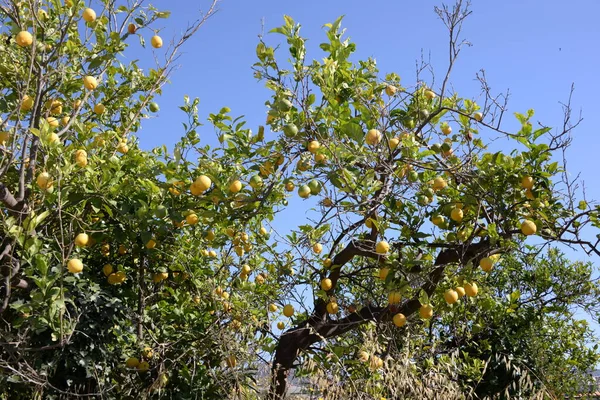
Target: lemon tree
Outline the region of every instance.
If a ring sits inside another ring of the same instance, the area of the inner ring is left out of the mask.
[[[10,398],[93,396],[108,398],[257,398],[283,399],[292,369],[296,376],[323,381],[339,377],[339,384],[315,387],[324,396],[343,398],[414,398],[432,373],[456,392],[441,393],[450,399],[460,391],[492,396],[510,387],[521,395],[542,390],[564,392],[598,360],[596,349],[586,348],[592,331],[571,312],[577,305],[591,311],[599,290],[591,264],[571,262],[553,246],[567,245],[598,256],[593,230],[599,226],[597,207],[580,194],[560,161],[577,121],[572,120],[568,102],[561,130],[534,125],[534,110],[514,114],[514,125],[506,127],[506,107],[487,91],[477,100],[452,91],[450,68],[442,80],[421,74],[415,79],[379,73],[374,59],[353,61],[356,45],[346,38],[339,19],[327,25],[319,59],[309,60],[299,24],[289,17],[271,32],[284,36],[286,46],[259,41],[252,72],[270,91],[264,124],[251,128],[227,107],[211,106],[206,123],[218,138],[215,146],[204,145],[198,132],[203,128],[196,98],[184,97],[182,138],[172,146],[143,151],[136,136],[146,116],[159,110],[158,100],[179,49],[215,11],[215,3],[179,37],[170,41],[155,26],[170,14],[143,3],[60,1],[28,2],[14,0],[2,4],[0,68],[3,95],[0,105],[0,222],[0,394]],[[450,31],[451,68],[461,52],[460,26],[470,10],[459,5],[437,10]],[[150,60],[158,52],[165,61],[146,71],[124,57],[132,40],[142,42]],[[282,230],[277,215],[289,211],[291,200],[310,221]],[[394,372],[414,378],[412,386],[395,378]],[[550,340],[564,351],[557,354],[549,344]],[[566,375],[562,365],[574,366]]]
[[[187,123],[173,154],[163,147],[148,151],[140,150],[136,135],[145,116],[159,109],[153,99],[160,93],[172,69],[176,53],[214,12],[215,3],[165,51],[152,26],[170,14],[142,3],[61,1],[38,2],[4,1],[0,9],[2,45],[0,63],[3,98],[0,104],[1,129],[0,164],[1,237],[0,268],[0,397],[31,399],[79,396],[100,396],[108,398],[149,397],[155,395],[225,398],[239,379],[230,373],[257,345],[242,337],[253,337],[266,321],[268,300],[276,297],[271,274],[259,261],[267,242],[261,221],[272,217],[272,208],[284,198],[270,187],[228,191],[230,177],[248,181],[266,158],[266,152],[249,154],[249,146],[237,152],[214,151],[199,147],[197,99],[185,99],[181,108]],[[160,52],[162,63],[144,71],[124,56],[133,40],[153,44],[144,48],[149,60],[154,60],[153,51]],[[262,285],[242,279],[241,268],[246,264],[264,280]],[[222,128],[229,119],[225,109],[211,120]],[[236,289],[217,290],[226,281],[234,281]],[[240,144],[249,135],[238,131]],[[202,182],[200,197],[193,182]]]
[[[323,53],[319,60],[308,60],[300,26],[286,15],[285,24],[271,31],[286,38],[287,55],[264,42],[258,43],[255,73],[273,93],[268,105],[267,128],[281,135],[274,137],[287,155],[282,172],[290,192],[299,186],[298,195],[317,204],[312,224],[300,226],[284,240],[290,249],[287,255],[291,269],[296,271],[297,292],[288,295],[304,305],[304,314],[294,313],[295,325],[280,336],[273,356],[270,398],[281,399],[286,391],[288,373],[299,363],[296,374],[309,376],[320,370],[329,371],[341,363],[348,363],[338,372],[355,376],[363,367],[376,377],[382,375],[384,363],[357,363],[359,350],[379,359],[403,358],[402,346],[394,337],[415,337],[414,347],[424,349],[417,358],[436,364],[435,340],[443,337],[449,321],[459,317],[465,304],[486,307],[488,301],[500,303],[504,284],[489,278],[492,271],[503,268],[497,258],[522,253],[534,255],[548,244],[575,246],[588,254],[600,255],[595,238],[584,235],[583,226],[598,226],[597,208],[578,198],[565,169],[555,155],[569,145],[571,129],[579,122],[572,120],[568,104],[561,130],[533,124],[534,110],[514,114],[517,129],[505,128],[505,107],[486,96],[478,102],[451,90],[449,73],[429,87],[430,80],[420,75],[417,81],[403,80],[396,73],[380,74],[373,59],[351,61],[355,46],[344,34],[340,19],[326,26],[326,41],[319,45]],[[456,32],[469,11],[460,5],[454,8],[442,8],[437,11],[450,30],[452,65],[462,48]],[[457,366],[466,387],[484,370],[488,358],[479,353],[479,358],[465,356]],[[371,329],[381,333],[378,344],[366,349],[361,336]],[[301,303],[305,282],[312,282],[314,302]],[[395,395],[380,386],[373,386],[370,395]],[[318,180],[321,186],[320,192],[310,191],[309,183]],[[502,149],[494,149],[493,140],[503,141]],[[534,389],[544,386],[543,378],[533,385]],[[585,342],[585,334],[577,336],[578,343]],[[581,362],[579,372],[592,364]],[[594,282],[587,296],[598,289]],[[309,250],[320,242],[319,252]],[[477,324],[477,318],[463,323]]]

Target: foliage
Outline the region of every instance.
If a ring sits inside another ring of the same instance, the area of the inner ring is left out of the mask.
[[[166,81],[179,48],[213,12],[214,7],[190,27],[180,42],[163,52],[166,62],[145,72],[134,61],[125,65],[121,54],[135,37],[129,24],[142,42],[155,20],[169,15],[148,5],[117,6],[112,2],[96,3],[96,21],[83,22],[84,4],[78,1],[41,3],[9,2],[3,6],[2,99],[0,114],[4,117],[1,170],[2,208],[2,317],[0,361],[0,388],[10,399],[82,394],[114,398],[169,395],[184,398],[224,398],[239,377],[233,376],[224,362],[238,356],[241,362],[257,343],[238,342],[238,335],[253,337],[266,315],[266,308],[250,309],[239,305],[266,303],[272,289],[239,279],[242,262],[257,266],[266,243],[260,230],[262,218],[272,218],[272,208],[284,197],[268,190],[244,191],[235,198],[225,190],[200,197],[189,194],[188,187],[201,173],[212,177],[215,187],[224,188],[226,175],[246,176],[266,152],[218,152],[199,146],[197,100],[187,99],[181,108],[187,116],[184,135],[171,155],[164,147],[148,152],[140,150],[133,134],[156,107],[152,100]],[[34,33],[32,45],[22,47],[15,43],[15,35],[28,27]],[[236,291],[230,293],[219,289],[219,281],[235,277]],[[231,122],[224,109],[212,119],[222,128]],[[225,228],[238,228],[236,247],[226,240]],[[68,265],[73,258],[81,261],[84,269],[79,274]],[[249,131],[236,124],[237,136],[247,138]],[[84,88],[85,77],[93,77],[99,84]],[[256,255],[241,258],[241,253],[254,249]],[[82,233],[87,235],[83,243],[76,243]],[[136,357],[138,363],[125,361]]]
[[[588,309],[598,288],[589,267],[574,262],[553,270],[536,269],[536,273],[563,278],[566,287],[553,285],[537,277],[520,276],[523,295],[558,297],[551,308],[533,300],[504,318],[504,293],[516,285],[510,280],[493,281],[478,265],[495,265],[500,255],[512,260],[522,252],[528,256],[517,261],[530,263],[547,244],[578,246],[589,254],[598,254],[594,239],[588,239],[582,227],[598,225],[596,207],[576,198],[576,184],[569,179],[560,153],[571,143],[570,132],[579,122],[572,121],[569,103],[565,106],[564,130],[554,132],[546,126],[532,127],[533,110],[514,114],[521,129],[514,133],[504,130],[501,123],[507,106],[487,91],[482,105],[448,91],[451,70],[464,43],[457,36],[469,9],[459,2],[455,7],[436,10],[450,30],[452,64],[437,91],[427,86],[424,76],[432,67],[424,63],[419,67],[416,86],[401,85],[399,76],[389,73],[381,82],[374,60],[350,62],[355,45],[342,36],[341,19],[325,26],[328,41],[319,46],[326,53],[321,62],[305,60],[305,41],[291,17],[274,32],[284,35],[289,46],[289,70],[282,67],[273,48],[259,43],[255,74],[273,91],[268,120],[271,130],[284,132],[286,153],[295,156],[296,169],[287,176],[299,186],[317,178],[323,185],[313,226],[302,226],[288,238],[291,247],[325,243],[324,255],[296,252],[301,282],[314,282],[315,308],[297,320],[298,327],[281,335],[274,361],[272,398],[279,398],[285,389],[285,373],[292,368],[298,351],[318,360],[326,371],[339,359],[356,358],[362,337],[346,333],[370,320],[385,325],[398,313],[409,320],[398,332],[421,352],[414,356],[426,365],[442,362],[435,348],[445,353],[467,346],[458,357],[462,387],[475,389],[483,396],[503,392],[518,393],[524,380],[511,373],[513,368],[530,369],[531,391],[546,387],[558,393],[579,389],[572,384],[597,363],[597,349],[586,350],[584,344],[595,341],[588,326],[573,316],[573,307]],[[554,325],[558,341],[567,353],[558,355],[539,341],[525,337]],[[482,344],[456,328],[480,327],[479,321],[500,327]],[[469,293],[457,303],[476,304],[478,312],[459,313],[463,306],[449,306],[444,295],[457,296],[456,287]],[[390,354],[390,335],[380,335],[385,349],[368,351],[372,361]],[[501,354],[508,355],[503,381],[493,383]],[[318,282],[326,276],[332,289],[320,290]],[[310,154],[313,140],[319,142],[318,158]],[[492,150],[488,144],[501,140],[503,150]],[[335,303],[343,313],[330,312],[329,304]],[[556,366],[569,364],[571,376]],[[403,301],[390,300],[398,291]],[[484,90],[489,86],[480,76]],[[542,313],[538,321],[531,316]]]
[[[471,326],[471,337],[465,333],[443,338],[445,342],[453,342],[452,349],[459,343],[462,351],[480,359],[494,361],[500,357],[508,358],[510,363],[528,371],[540,381],[536,383],[555,395],[566,394],[573,395],[590,384],[589,367],[593,368],[598,362],[598,349],[596,344],[591,347],[584,345],[594,343],[593,332],[588,323],[575,314],[577,310],[585,310],[594,316],[597,312],[596,300],[599,288],[590,263],[570,262],[564,254],[551,248],[546,255],[537,257],[512,255],[501,260],[488,279],[491,295],[483,297],[479,311],[473,307],[469,320],[476,322]],[[494,394],[510,387],[516,379],[512,378],[510,369],[490,363],[477,386],[476,393],[481,396]],[[458,321],[451,321],[449,331],[459,332]]]

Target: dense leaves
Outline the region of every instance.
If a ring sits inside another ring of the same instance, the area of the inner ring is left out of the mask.
[[[31,10],[28,3],[11,2],[3,5],[4,38],[2,128],[8,138],[2,142],[2,255],[3,269],[0,380],[3,393],[11,398],[51,397],[73,393],[123,398],[158,393],[186,398],[226,396],[235,382],[224,360],[252,352],[252,345],[237,341],[236,335],[253,336],[266,316],[266,309],[249,309],[239,305],[265,303],[272,291],[238,279],[244,261],[256,269],[266,243],[260,221],[272,217],[272,207],[284,198],[272,190],[243,190],[235,200],[225,187],[229,176],[245,176],[264,157],[255,150],[226,153],[198,147],[197,100],[186,99],[182,108],[189,121],[173,155],[161,147],[148,153],[139,149],[134,135],[148,111],[158,110],[151,100],[162,88],[177,48],[166,53],[166,63],[145,73],[134,63],[123,65],[119,53],[125,51],[134,31],[141,38],[152,31],[146,27],[166,14],[155,9],[96,3],[96,20],[83,22],[81,16],[91,15],[81,2],[53,3]],[[29,26],[36,33],[30,46],[20,47],[10,35]],[[201,174],[213,178],[200,197],[190,194],[192,184]],[[234,275],[237,291],[225,292],[218,284]],[[225,228],[236,229],[237,244],[231,247]],[[224,108],[217,117],[225,127],[230,119]],[[204,20],[199,20],[187,33],[191,35]],[[16,21],[28,21],[17,27]]]

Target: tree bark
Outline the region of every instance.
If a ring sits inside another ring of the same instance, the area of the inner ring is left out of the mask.
[[[4,183],[0,182],[0,202],[6,206],[8,210],[11,214],[18,217],[21,213],[27,213],[27,203],[23,200],[19,200],[15,197]]]

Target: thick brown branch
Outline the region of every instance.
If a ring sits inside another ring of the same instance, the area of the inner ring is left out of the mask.
[[[10,213],[14,215],[27,212],[27,204],[23,201],[19,201],[6,186],[6,185],[0,182],[0,202],[5,205]]]
[[[269,400],[282,400],[285,394],[287,383],[287,377],[298,355],[312,345],[325,339],[341,335],[370,320],[379,321],[391,316],[388,307],[368,306],[364,307],[358,312],[334,321],[328,319],[324,309],[324,303],[320,300],[315,303],[315,310],[311,316],[297,327],[284,333],[278,343],[272,368],[272,375],[271,390],[269,396]],[[471,259],[489,247],[489,241],[483,241],[478,243],[473,243],[464,249],[458,248],[450,248],[440,251],[434,263],[434,269],[427,275],[426,280],[421,289],[431,296],[442,278],[447,265]],[[334,264],[344,265],[354,257],[365,251],[359,249],[353,241],[335,257]],[[417,295],[411,299],[405,302],[399,310],[408,318],[417,311],[421,306]],[[336,268],[330,276],[332,280],[339,277],[340,268]]]
[[[0,269],[0,275],[4,275],[4,291],[2,303],[0,306],[0,316],[8,307],[9,302],[11,295],[11,284],[14,284],[20,288],[21,280],[12,278],[19,272],[20,267],[20,263],[10,255],[13,249],[13,245],[9,243],[5,246],[4,250],[0,254],[0,263],[2,263],[2,259],[7,258],[8,260],[8,267]]]
[[[0,183],[0,201],[5,204],[8,208],[12,210],[16,208],[18,203],[15,197],[14,196],[6,186],[2,183]]]

